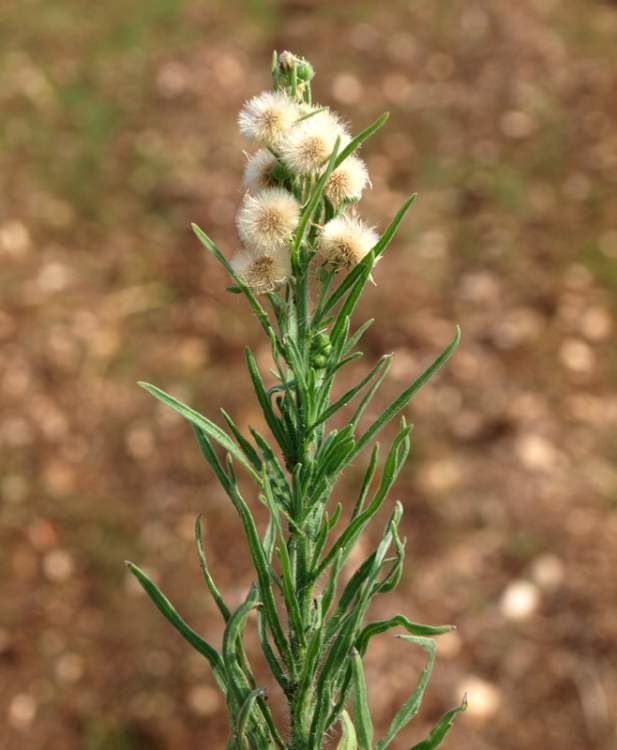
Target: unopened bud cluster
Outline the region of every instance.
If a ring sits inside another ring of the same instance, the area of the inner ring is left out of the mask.
[[[247,190],[236,220],[243,250],[232,259],[232,264],[240,279],[257,294],[268,293],[286,284],[291,277],[290,242],[299,221],[301,209],[336,147],[339,153],[350,143],[351,137],[347,126],[331,108],[316,105],[310,101],[310,80],[314,73],[309,63],[288,53],[279,55],[273,78],[276,90],[263,92],[246,102],[238,116],[238,125],[243,137],[261,148],[249,156],[244,175],[244,184]],[[358,218],[354,208],[370,181],[366,165],[358,156],[350,154],[331,172],[324,189],[324,198],[328,205],[328,220],[320,224],[313,250],[316,264],[334,270],[349,269],[363,259],[379,239],[376,233]]]

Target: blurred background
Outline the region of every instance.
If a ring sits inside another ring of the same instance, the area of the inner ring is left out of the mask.
[[[232,219],[242,197],[243,147],[234,120],[243,100],[268,87],[271,49],[290,49],[311,59],[316,69],[315,98],[336,108],[359,130],[387,108],[392,119],[363,149],[374,186],[362,203],[365,218],[383,229],[409,191],[421,194],[362,302],[356,321],[378,318],[365,341],[366,364],[388,350],[396,355],[381,401],[396,394],[450,338],[455,321],[463,327],[463,343],[444,371],[417,396],[406,413],[415,424],[413,456],[392,497],[404,500],[408,557],[402,586],[378,604],[380,615],[401,611],[420,622],[455,622],[459,630],[440,639],[440,657],[420,715],[400,738],[401,750],[416,741],[439,715],[468,692],[470,707],[446,743],[451,750],[614,749],[617,738],[617,430],[617,353],[613,345],[617,280],[617,4],[608,0],[477,0],[329,3],[306,0],[113,0],[84,4],[78,0],[3,0],[0,12],[0,445],[1,478],[0,745],[3,749],[156,750],[224,747],[225,709],[204,662],[173,632],[124,572],[127,557],[151,573],[194,627],[218,643],[223,627],[202,583],[192,541],[194,517],[202,510],[210,562],[229,601],[237,604],[252,579],[238,521],[199,456],[189,427],[135,386],[137,378],[152,381],[214,418],[221,404],[243,425],[261,423],[241,360],[246,342],[265,358],[265,342],[241,298],[224,293],[226,279],[190,233],[189,221],[199,222],[229,255],[237,245]],[[374,710],[382,727],[416,680],[422,657],[385,635],[371,649],[368,676]],[[343,500],[357,488],[363,461],[338,486]],[[379,532],[378,522],[366,539],[364,551]]]

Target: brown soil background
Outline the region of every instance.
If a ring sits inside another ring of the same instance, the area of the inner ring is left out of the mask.
[[[336,107],[358,130],[388,108],[391,122],[363,149],[374,184],[361,209],[381,229],[411,190],[421,196],[376,274],[356,319],[377,318],[365,341],[366,363],[388,350],[397,355],[381,401],[395,394],[450,338],[455,321],[462,325],[464,342],[445,370],[413,401],[406,414],[415,423],[413,457],[392,495],[405,503],[408,557],[402,586],[379,603],[380,614],[402,611],[418,621],[457,623],[457,634],[443,639],[437,668],[420,715],[393,747],[406,748],[467,690],[470,706],[445,745],[452,750],[612,749],[617,741],[617,468],[617,356],[613,344],[617,281],[617,7],[613,1],[556,0],[348,3],[143,0],[83,4],[75,0],[4,0],[0,13],[0,294],[1,481],[0,746],[5,750],[152,750],[225,747],[226,713],[204,663],[177,637],[128,578],[122,561],[128,557],[152,573],[192,625],[218,643],[222,626],[202,584],[191,538],[195,514],[204,512],[210,561],[226,597],[236,603],[252,579],[237,520],[197,453],[190,429],[136,387],[136,379],[150,380],[214,417],[221,404],[243,424],[260,422],[241,360],[247,342],[265,357],[265,345],[242,300],[224,292],[225,278],[189,232],[189,220],[197,221],[231,254],[244,158],[234,119],[243,100],[267,87],[271,49],[291,49],[307,56],[316,66],[315,98]],[[421,660],[384,635],[372,647],[368,672],[371,699],[381,728],[414,683]],[[340,483],[340,498],[349,497],[359,482],[362,461]]]

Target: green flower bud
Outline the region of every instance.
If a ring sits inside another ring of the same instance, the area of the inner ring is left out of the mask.
[[[311,356],[311,366],[315,369],[322,369],[326,366],[327,362],[327,356],[321,354]]]

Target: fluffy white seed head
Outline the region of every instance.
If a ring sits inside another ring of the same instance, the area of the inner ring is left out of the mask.
[[[336,205],[345,200],[359,200],[365,187],[369,182],[369,176],[365,163],[353,154],[345,159],[341,165],[332,172],[326,184],[324,192],[331,202]]]
[[[238,116],[238,125],[241,132],[249,141],[257,142],[267,146],[276,147],[281,140],[288,133],[299,116],[298,106],[287,95],[281,92],[272,92],[268,91],[252,98],[246,102]]]
[[[281,188],[274,187],[263,190],[255,195],[247,194],[237,216],[237,227],[240,236],[245,245],[267,253],[282,248],[286,248],[291,235],[298,225],[300,209],[298,203],[292,194]]]
[[[343,215],[333,219],[324,225],[320,233],[319,250],[319,255],[325,263],[334,268],[350,268],[362,260],[378,241],[378,234],[355,216],[349,215]]]
[[[281,142],[279,148],[283,160],[292,171],[301,175],[310,175],[320,170],[334,149],[336,138],[340,138],[339,152],[349,143],[350,137],[345,127],[336,115],[328,110],[324,110],[298,122]]]
[[[277,163],[277,159],[268,149],[264,148],[259,150],[251,156],[250,156],[246,165],[243,180],[245,185],[251,192],[256,193],[267,188],[275,186],[270,176],[270,172]]]
[[[291,267],[290,256],[286,249],[282,248],[269,253],[246,251],[240,253],[231,259],[231,264],[241,280],[255,292],[259,294],[263,294],[273,291],[287,282],[291,274]]]

